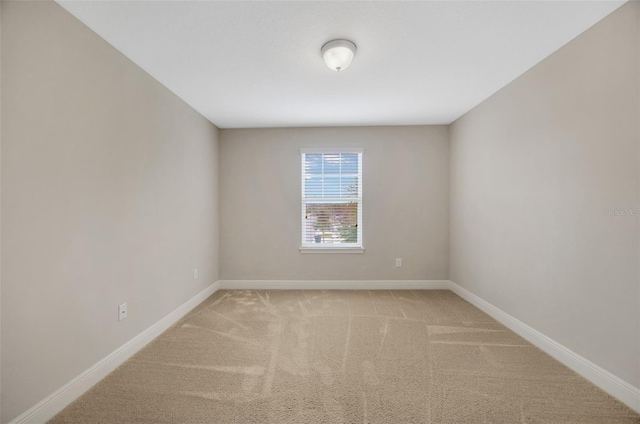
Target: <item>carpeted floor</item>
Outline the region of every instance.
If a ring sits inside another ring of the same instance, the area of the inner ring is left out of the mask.
[[[449,291],[219,291],[53,419],[52,423],[349,423],[474,423],[530,423],[579,424],[640,423],[640,416]]]

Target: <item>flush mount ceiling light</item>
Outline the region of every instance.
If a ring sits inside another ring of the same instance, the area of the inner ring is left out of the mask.
[[[339,39],[337,40],[333,40],[328,42],[322,46],[321,51],[325,62],[328,67],[333,70],[339,72],[348,68],[352,61],[356,51],[356,45],[352,42],[347,40]]]

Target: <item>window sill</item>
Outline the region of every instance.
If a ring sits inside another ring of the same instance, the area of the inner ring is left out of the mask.
[[[319,247],[301,246],[299,249],[300,253],[305,254],[325,253],[352,254],[364,254],[365,249],[361,247]]]

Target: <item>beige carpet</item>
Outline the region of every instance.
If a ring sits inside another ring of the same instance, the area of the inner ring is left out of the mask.
[[[640,416],[449,291],[219,291],[53,419],[51,423],[259,423],[510,423],[604,424],[609,423],[640,423]]]

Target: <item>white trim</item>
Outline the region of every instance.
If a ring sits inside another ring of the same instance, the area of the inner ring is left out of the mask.
[[[611,373],[529,326],[455,283],[450,281],[450,290],[480,309],[525,339],[551,356],[637,412],[640,413],[640,388],[634,386]]]
[[[82,373],[9,423],[10,424],[45,423],[123,363],[185,315],[219,289],[220,283],[216,282],[180,306],[172,312],[117,349]]]
[[[364,154],[364,148],[301,148],[300,151],[301,154],[312,154],[333,153],[353,153]]]
[[[13,420],[8,424],[44,423],[50,419],[85,392],[216,291],[220,289],[322,289],[329,290],[344,289],[353,290],[364,289],[368,290],[387,289],[417,289],[450,290],[492,317],[525,339],[636,411],[640,414],[640,389],[628,383],[581,356],[453,282],[446,280],[221,280],[214,283],[153,325],[123,345],[65,385]]]
[[[309,245],[311,246],[301,246],[299,249],[300,253],[306,254],[311,253],[340,253],[363,254],[365,249],[361,247],[340,247],[336,246],[332,247],[318,247]]]
[[[405,289],[428,290],[449,290],[449,280],[220,280],[220,289],[256,289],[279,290],[387,290],[401,290]]]

